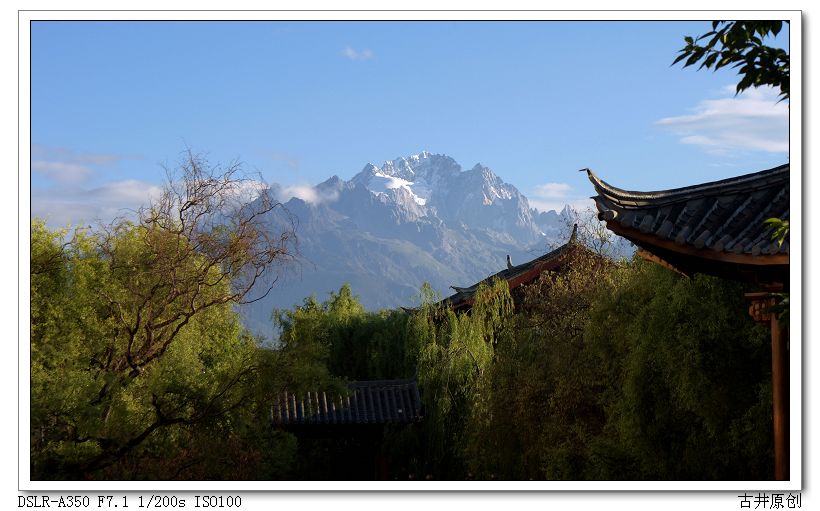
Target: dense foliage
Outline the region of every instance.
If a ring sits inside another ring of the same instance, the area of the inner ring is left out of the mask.
[[[135,290],[151,281],[133,269],[152,261],[144,237],[152,234],[138,226],[122,226],[107,243],[132,264],[128,272],[119,271],[108,252],[100,251],[100,235],[77,230],[69,240],[34,220],[31,235],[31,465],[33,478],[256,478],[263,479],[372,477],[372,473],[351,471],[351,460],[361,461],[363,448],[374,445],[389,462],[389,477],[428,479],[716,479],[751,480],[771,478],[772,461],[769,351],[766,332],[747,316],[742,285],[710,277],[687,278],[641,260],[615,264],[594,255],[579,256],[558,274],[548,272],[513,301],[505,282],[481,287],[469,315],[440,307],[429,289],[422,291],[422,304],[417,310],[367,312],[347,285],[321,302],[312,296],[293,309],[273,312],[282,335],[275,347],[264,347],[243,330],[229,302],[219,303],[191,316],[164,351],[135,373],[126,362],[114,370],[131,342],[142,343],[144,338],[123,330],[130,300],[140,300]],[[416,377],[421,391],[425,419],[419,424],[372,430],[375,440],[306,438],[273,428],[267,420],[272,396],[283,391],[329,390],[343,393],[345,381]],[[202,299],[230,292],[230,279],[221,279],[205,291]]]
[[[546,274],[526,291],[515,309],[505,283],[481,287],[469,315],[438,307],[431,297],[411,315],[394,312],[366,313],[345,287],[321,305],[311,298],[294,311],[279,312],[285,346],[294,344],[297,331],[305,343],[320,338],[327,366],[337,375],[362,379],[403,378],[415,371],[422,391],[425,419],[419,426],[389,429],[382,439],[382,451],[390,456],[392,477],[448,479],[768,479],[772,465],[769,354],[766,332],[748,317],[741,284],[703,276],[687,278],[641,260],[616,264],[587,253],[559,274]]]
[[[527,293],[532,308],[520,319],[514,342],[501,349],[493,368],[492,401],[483,414],[473,445],[480,451],[469,460],[477,477],[591,480],[608,479],[767,479],[771,465],[771,429],[766,334],[746,316],[741,287],[735,284],[700,276],[690,280],[651,264],[637,261],[623,267],[592,272],[583,264],[553,279],[543,279]]]
[[[126,292],[125,280],[132,286],[137,274],[121,272],[97,249],[99,239],[78,230],[69,244],[62,241],[59,233],[49,232],[40,221],[32,222],[31,329],[31,408],[32,478],[106,476],[148,478],[171,478],[191,463],[195,473],[204,474],[231,467],[242,477],[243,455],[238,437],[230,439],[235,445],[217,443],[219,449],[204,449],[233,428],[244,413],[251,413],[260,385],[259,375],[267,360],[252,338],[242,332],[238,319],[228,303],[217,305],[191,317],[161,354],[137,371],[131,370],[125,354],[133,341],[117,315],[132,312],[123,304],[127,300],[139,301],[142,297]],[[143,239],[135,227],[119,232],[116,249],[140,259]],[[224,281],[205,291],[208,298],[226,291]],[[112,308],[105,295],[120,295],[123,308]],[[205,467],[210,460],[215,466]]]
[[[133,220],[119,219],[92,231],[52,232],[37,218],[31,223],[31,478],[164,478],[187,477],[257,477],[256,469],[264,470],[257,435],[270,436],[256,418],[265,407],[264,397],[286,371],[270,371],[277,355],[258,348],[256,340],[244,332],[232,307],[272,288],[275,266],[291,257],[293,230],[272,230],[267,219],[282,211],[285,222],[289,217],[264,187],[239,176],[237,166],[222,170],[189,153],[158,198],[135,213]]]
[[[290,310],[274,310],[273,319],[281,332],[279,338],[280,350],[286,353],[311,352],[310,357],[321,362],[330,374],[349,380],[384,379],[414,376],[415,367],[415,354],[412,346],[405,342],[407,315],[401,310],[367,312],[352,293],[350,285],[345,285],[336,293],[331,293],[329,299],[321,303],[313,296],[306,299],[302,305]]]

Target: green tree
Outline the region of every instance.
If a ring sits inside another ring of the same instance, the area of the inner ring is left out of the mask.
[[[416,354],[406,345],[408,315],[400,310],[366,311],[347,283],[336,292],[332,292],[326,301],[319,303],[314,296],[307,298],[302,305],[290,310],[276,310],[273,314],[274,323],[280,331],[280,352],[289,354],[302,361],[313,360],[331,376],[347,380],[363,380],[404,378],[414,376]],[[316,377],[314,386],[322,379]]]
[[[421,339],[419,343],[418,370],[419,384],[424,404],[425,420],[422,443],[425,453],[418,469],[423,475],[441,479],[470,477],[468,462],[471,455],[470,423],[485,405],[493,390],[486,385],[495,351],[499,345],[508,342],[514,306],[507,282],[499,280],[489,285],[481,284],[475,294],[471,310],[467,313],[456,313],[449,308],[430,303],[424,304],[413,320],[412,328]]]
[[[474,407],[467,430],[469,441],[467,463],[474,477],[482,479],[584,479],[586,475],[582,462],[588,458],[589,438],[601,432],[604,415],[597,396],[602,392],[600,362],[584,343],[584,332],[590,317],[592,304],[601,296],[613,292],[618,274],[615,265],[593,253],[579,253],[560,273],[546,272],[535,282],[526,287],[517,313],[509,321],[510,335],[496,346],[493,360],[479,390],[483,398],[481,405]]]
[[[421,333],[412,317],[401,310],[366,311],[352,291],[349,285],[345,284],[321,303],[313,296],[306,298],[302,304],[289,310],[274,310],[273,318],[280,331],[278,346],[272,351],[278,362],[277,367],[286,377],[280,390],[299,394],[320,391],[343,395],[347,392],[345,382],[353,380],[379,380],[413,377],[416,369],[418,339]],[[394,474],[412,473],[418,464],[414,459],[420,451],[418,425],[385,425],[383,429],[372,428],[369,434],[379,436],[365,438],[354,433],[338,438],[298,437],[299,457],[293,477],[313,480],[324,479],[359,477],[361,466],[343,457],[371,449],[375,440],[389,456]]]
[[[784,49],[764,45],[764,39],[779,34],[783,27],[783,21],[713,21],[711,31],[696,37],[688,36],[684,37],[686,44],[672,64],[683,61],[685,67],[700,63],[699,69],[705,68],[717,70],[727,66],[737,68],[740,79],[736,87],[736,92],[740,93],[749,88],[767,85],[779,88],[781,100],[789,100],[790,71],[789,54]]]
[[[243,201],[238,193],[254,183],[236,177],[236,165],[223,172],[189,153],[179,180],[171,179],[159,200],[139,211],[137,221],[118,220],[95,233],[77,229],[67,243],[63,233],[49,232],[41,221],[32,221],[31,268],[31,394],[32,474],[38,478],[67,477],[99,477],[106,468],[121,462],[138,448],[144,455],[186,442],[192,427],[217,427],[235,411],[252,401],[258,389],[254,381],[263,362],[254,339],[243,333],[232,305],[246,300],[266,281],[259,294],[267,293],[274,279],[265,279],[276,265],[290,258],[293,231],[272,232],[264,216],[281,207],[260,187],[251,201]]]
[[[480,479],[611,480],[767,479],[771,455],[767,349],[765,333],[744,313],[741,284],[703,276],[691,280],[640,259],[624,264],[604,263],[594,258],[580,259],[557,275],[548,273],[527,288],[517,313],[506,321],[505,335],[495,346],[480,375],[464,381],[462,406],[446,416],[462,420],[439,421],[438,431],[453,445],[458,445],[465,476]],[[452,385],[452,377],[428,382],[439,394]]]
[[[745,312],[742,284],[698,274],[691,280],[651,263],[635,260],[628,279],[615,292],[603,295],[594,304],[584,337],[589,349],[596,354],[603,379],[603,391],[598,399],[607,414],[603,432],[588,443],[591,463],[587,477],[607,479],[688,479],[747,480],[768,479],[772,456],[770,400],[768,392],[770,364],[766,332],[752,321]]]

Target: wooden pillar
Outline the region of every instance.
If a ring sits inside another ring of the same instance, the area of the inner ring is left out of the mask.
[[[782,329],[776,314],[770,314],[771,318],[772,351],[773,405],[774,444],[775,452],[775,480],[789,480],[789,370],[788,333]]]
[[[776,300],[770,293],[764,292],[745,294],[746,298],[752,301],[749,312],[755,321],[770,328],[771,336],[772,364],[772,382],[773,424],[775,464],[774,480],[789,480],[789,361],[788,330],[782,327],[775,313],[769,312],[770,308],[776,304]]]

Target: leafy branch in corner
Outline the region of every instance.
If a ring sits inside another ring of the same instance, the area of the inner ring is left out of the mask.
[[[705,68],[717,70],[727,66],[738,69],[738,74],[742,77],[736,86],[736,93],[740,93],[749,88],[767,85],[779,88],[781,101],[789,99],[790,70],[789,54],[786,50],[765,45],[762,41],[769,36],[775,37],[783,29],[783,21],[713,21],[711,31],[697,37],[688,36],[684,38],[686,45],[671,65],[683,61],[683,68],[700,63],[699,69]]]

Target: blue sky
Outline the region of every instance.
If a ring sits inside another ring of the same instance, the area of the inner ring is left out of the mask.
[[[627,189],[654,190],[683,186],[769,168],[788,161],[788,107],[769,89],[750,90],[735,98],[733,86],[737,80],[733,70],[709,71],[670,65],[687,36],[708,31],[709,22],[33,22],[31,36],[32,215],[46,217],[53,227],[110,219],[120,208],[135,208],[155,194],[165,175],[162,165],[173,167],[187,148],[207,154],[212,163],[242,160],[246,169],[296,192],[336,174],[347,180],[367,164],[426,151],[451,155],[467,170],[480,161],[523,192],[540,209],[560,208],[564,203],[576,204],[593,192],[580,168],[589,167],[610,183]],[[786,46],[787,27],[775,44]]]

